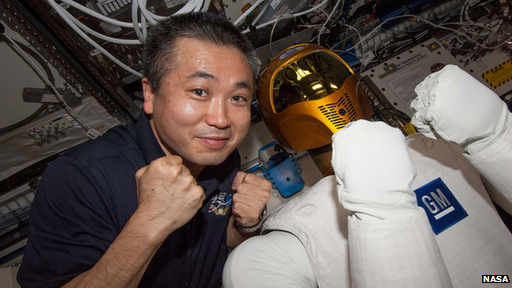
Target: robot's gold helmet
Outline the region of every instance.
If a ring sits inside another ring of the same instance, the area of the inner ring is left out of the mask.
[[[268,129],[279,144],[297,151],[315,149],[331,143],[331,136],[350,122],[359,119],[370,119],[372,110],[369,100],[360,90],[357,96],[357,90],[358,80],[349,66],[337,55],[331,51],[318,45],[308,44],[299,44],[288,48],[276,56],[262,74],[259,81],[257,91],[257,97],[260,113]]]

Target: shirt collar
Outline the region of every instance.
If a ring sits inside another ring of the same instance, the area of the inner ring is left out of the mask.
[[[141,111],[137,119],[137,130],[136,139],[137,143],[141,150],[147,163],[148,164],[157,159],[166,155],[161,147],[154,134],[150,124],[150,116],[143,111]]]

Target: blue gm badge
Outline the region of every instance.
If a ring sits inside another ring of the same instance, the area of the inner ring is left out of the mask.
[[[220,215],[222,216],[227,214],[231,205],[232,200],[232,196],[224,192],[219,193],[219,194],[212,198],[208,212],[209,213],[215,213],[215,215]]]
[[[466,212],[445,184],[439,177],[431,182],[413,191],[416,193],[418,205],[425,210],[434,233],[437,235],[461,220],[467,216]]]

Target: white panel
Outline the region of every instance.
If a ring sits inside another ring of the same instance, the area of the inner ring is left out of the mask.
[[[61,109],[47,116],[38,118],[29,123],[11,130],[0,137],[0,181],[39,161],[72,147],[89,139],[84,128],[63,109]],[[0,98],[2,105],[0,105],[0,129],[24,120],[43,105],[39,103],[27,103],[22,100],[23,88],[32,88],[43,89],[47,86],[45,82],[36,71],[14,48],[4,42],[0,42],[0,62],[3,66],[0,70]],[[83,100],[81,105],[74,108],[86,124],[102,133],[114,126],[121,123],[111,115],[92,97],[88,97]],[[44,74],[46,70],[40,65],[45,65],[51,72],[51,76],[45,75],[50,79],[55,78],[54,86],[58,89],[65,88],[64,81],[55,68],[34,49],[17,33],[6,27],[5,34],[30,49],[41,57],[40,63],[28,53],[30,58]],[[47,132],[48,128],[60,128],[62,132],[46,139],[40,143],[35,143],[33,136],[37,136],[37,131]],[[43,101],[54,102],[61,102],[53,95],[43,96]],[[79,95],[75,90],[69,89],[78,97],[83,97],[89,95]],[[58,126],[54,119],[60,119]],[[54,110],[62,108],[55,105]]]
[[[16,276],[19,268],[17,267],[6,267],[4,268],[0,268],[0,288],[17,288],[22,287],[17,283],[16,279]]]
[[[411,116],[415,113],[409,106],[411,101],[416,97],[414,90],[415,86],[421,82],[426,76],[435,71],[444,65],[449,64],[457,65],[469,73],[485,85],[501,96],[512,90],[512,69],[502,72],[511,78],[502,85],[496,88],[491,87],[483,78],[482,74],[510,60],[510,56],[505,54],[500,48],[464,66],[435,40],[431,39],[388,60],[369,70],[363,72],[361,76],[367,76],[378,90],[392,104],[399,110]],[[512,67],[509,63],[507,67]],[[431,47],[435,44],[435,48]]]
[[[63,109],[52,114],[24,126],[6,135],[0,137],[0,149],[2,152],[0,155],[0,181],[31,165],[50,156],[58,153],[85,141],[89,140],[85,129],[67,114]],[[101,133],[105,132],[110,128],[120,124],[118,120],[112,116],[97,102],[91,97],[85,99],[81,105],[74,109],[87,124]],[[38,127],[42,124],[59,117],[66,117],[74,126],[66,130],[64,135],[60,135],[58,139],[50,138],[49,142],[45,142],[41,145],[34,143],[34,139],[29,136],[27,132],[32,130],[34,127]]]
[[[0,100],[2,104],[0,107],[0,128],[6,127],[10,125],[18,122],[26,118],[38,109],[42,105],[37,103],[27,103],[22,100],[22,90],[27,87],[44,89],[46,85],[25,61],[5,42],[0,42],[0,63],[2,63],[2,67],[0,70]],[[12,38],[16,38],[17,34],[5,32]],[[54,73],[54,77],[58,77],[58,73]]]
[[[237,20],[242,14],[256,2],[256,0],[222,0],[226,17],[229,21],[233,22]]]
[[[409,106],[410,102],[416,97],[414,90],[415,86],[421,82],[425,77],[443,65],[450,64],[459,65],[458,61],[445,49],[434,40],[429,40],[394,57],[369,70],[362,73],[361,76],[368,76],[375,86],[385,96],[387,100],[399,110],[411,116],[415,113]]]

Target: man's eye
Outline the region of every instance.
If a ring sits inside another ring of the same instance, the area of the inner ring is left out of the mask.
[[[192,92],[197,95],[200,96],[205,97],[203,96],[207,96],[207,94],[205,90],[199,89],[194,89]]]
[[[236,102],[246,102],[246,98],[242,96],[234,96],[232,99]]]

